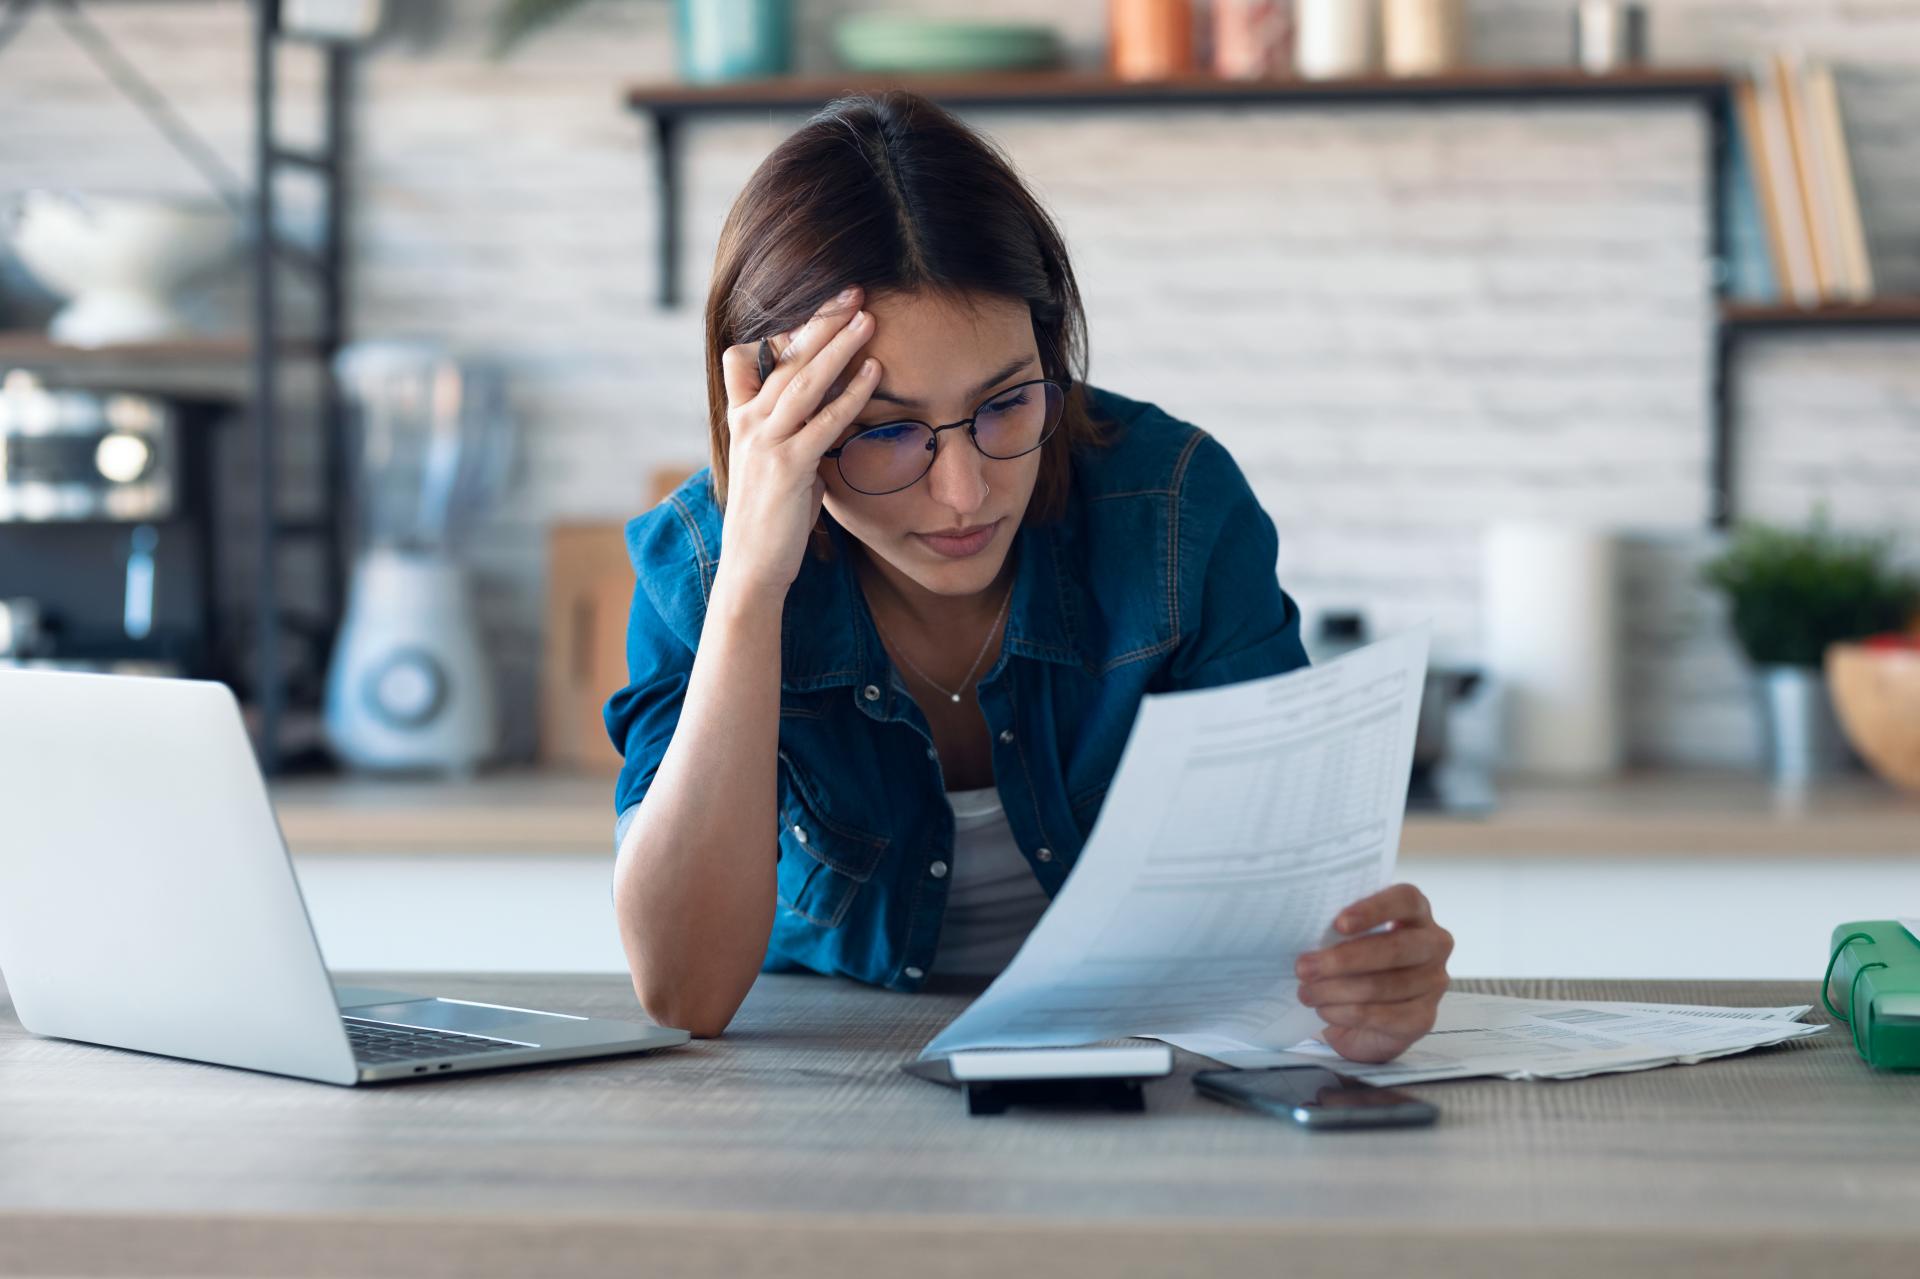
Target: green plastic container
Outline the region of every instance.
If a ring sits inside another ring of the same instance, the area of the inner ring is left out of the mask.
[[[1862,1058],[1874,1069],[1905,1070],[1920,1069],[1920,942],[1896,920],[1874,920],[1840,924],[1833,932],[1829,964],[1821,995],[1830,1014],[1850,1028],[1854,1046]]]

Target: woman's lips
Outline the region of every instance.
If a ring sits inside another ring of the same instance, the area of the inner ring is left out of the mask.
[[[978,553],[985,548],[995,535],[1000,523],[997,519],[993,524],[978,527],[974,531],[958,536],[948,534],[922,533],[913,534],[938,554],[951,558],[965,558]]]

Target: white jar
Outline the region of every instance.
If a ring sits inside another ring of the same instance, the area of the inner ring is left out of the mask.
[[[1382,27],[1383,60],[1387,74],[1398,77],[1431,76],[1451,71],[1463,63],[1465,22],[1463,0],[1383,0]]]
[[[1302,78],[1318,80],[1360,76],[1371,72],[1375,65],[1376,27],[1376,0],[1297,0],[1295,23],[1296,52],[1295,69]]]

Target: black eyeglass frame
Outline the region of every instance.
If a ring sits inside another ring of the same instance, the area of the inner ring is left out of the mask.
[[[1068,387],[1063,381],[1053,378],[1038,378],[1024,381],[1002,389],[980,402],[972,416],[949,424],[934,425],[915,419],[902,419],[868,426],[842,444],[824,452],[822,459],[833,459],[843,481],[854,491],[870,496],[888,495],[913,487],[929,473],[938,455],[938,436],[941,432],[966,427],[969,438],[981,455],[994,460],[1010,460],[1027,455],[1043,446],[1057,430],[1064,415]],[[845,449],[871,432],[896,428],[913,425],[929,431],[927,443],[928,460],[925,468],[909,482],[892,489],[875,492],[860,488],[848,478],[840,460]],[[1034,446],[1012,455],[991,454],[980,445],[975,428],[976,419],[993,403],[1023,388],[1036,385],[1050,386],[1059,391],[1061,410]]]

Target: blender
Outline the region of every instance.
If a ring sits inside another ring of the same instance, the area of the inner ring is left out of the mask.
[[[357,342],[340,350],[334,367],[358,468],[358,517],[363,544],[354,564],[346,611],[328,673],[324,722],[329,743],[344,763],[359,769],[470,773],[492,755],[498,734],[493,681],[474,611],[469,576],[458,549],[473,524],[504,487],[514,440],[501,374],[487,363],[458,359],[431,343]]]

